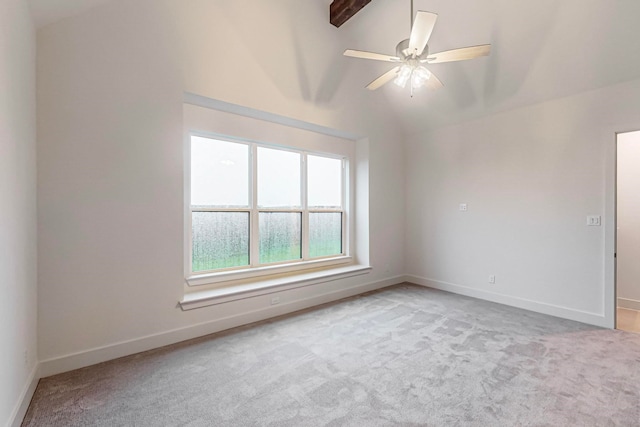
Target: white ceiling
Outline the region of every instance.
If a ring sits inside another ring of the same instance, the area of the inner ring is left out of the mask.
[[[76,15],[81,13],[100,4],[111,0],[27,0],[29,5],[34,22],[38,29],[44,26],[60,20],[66,17]]]
[[[479,44],[492,43],[492,52],[489,57],[456,63],[433,64],[430,68],[446,86],[434,92],[422,92],[409,99],[408,89],[403,90],[392,84],[385,86],[377,99],[381,102],[390,102],[408,133],[471,119],[494,112],[574,94],[640,77],[640,0],[539,0],[533,1],[509,0],[454,1],[448,0],[415,0],[416,9],[437,12],[439,17],[429,45],[432,52]],[[375,0],[344,25],[351,34],[352,48],[393,54],[396,43],[409,35],[409,1],[391,1]],[[391,67],[370,61],[348,59],[367,63],[367,68],[362,70],[362,87]]]
[[[441,0],[415,0],[415,9],[436,12],[439,17],[429,45],[432,52],[473,45],[492,43],[492,52],[489,57],[456,63],[433,64],[430,68],[446,86],[434,92],[420,92],[410,99],[408,89],[403,90],[392,84],[369,94],[371,101],[388,103],[408,133],[460,122],[507,109],[583,92],[640,77],[640,0],[485,0],[463,1]],[[337,31],[344,45],[340,47],[394,54],[396,43],[409,36],[410,24],[409,0],[374,0]],[[28,0],[37,26],[41,27],[71,15],[75,15],[109,0]],[[362,90],[372,80],[390,68],[389,64],[344,57],[350,68],[361,76]],[[328,6],[332,0],[319,0],[326,4],[328,22]]]

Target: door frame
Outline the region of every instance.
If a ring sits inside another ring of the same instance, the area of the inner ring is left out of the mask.
[[[604,301],[603,313],[605,326],[613,329],[617,328],[616,319],[617,297],[616,268],[617,230],[617,162],[618,134],[640,131],[640,121],[636,120],[632,122],[613,124],[606,127],[603,139],[606,143],[605,147],[605,212],[603,225],[604,229]]]
[[[613,144],[607,144],[607,161],[606,182],[605,233],[605,321],[608,326],[615,329],[617,326],[616,312],[617,306],[617,260],[615,256],[617,249],[617,191],[618,135],[627,133],[640,131],[640,122],[617,126],[613,132],[609,131],[609,135],[613,135]]]

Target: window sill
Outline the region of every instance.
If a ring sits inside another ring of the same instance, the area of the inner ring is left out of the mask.
[[[227,286],[211,289],[187,292],[179,303],[183,311],[239,300],[282,291],[299,288],[369,273],[371,270],[371,266],[359,265],[347,265],[349,266],[302,272],[288,273],[248,280],[237,280]]]
[[[349,256],[340,256],[336,257],[295,263],[266,266],[255,268],[231,271],[227,271],[194,275],[186,278],[187,285],[191,287],[196,286],[209,285],[217,283],[235,281],[247,279],[254,279],[259,280],[269,275],[284,274],[299,272],[306,270],[322,268],[329,268],[337,265],[353,263],[353,258]]]

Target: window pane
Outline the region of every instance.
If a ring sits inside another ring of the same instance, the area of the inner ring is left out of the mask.
[[[245,266],[249,264],[249,212],[192,212],[192,270],[196,272],[230,267]]]
[[[300,196],[300,154],[286,151],[258,147],[257,169],[258,179],[258,207],[276,207],[280,208],[287,207],[300,207],[301,203]]]
[[[309,207],[320,208],[342,208],[342,161],[338,159],[308,155],[308,203]]]
[[[301,257],[301,213],[279,212],[259,212],[259,251],[260,263],[269,263],[300,259]]]
[[[316,257],[334,255],[338,255],[342,253],[342,213],[309,213],[309,257]]]
[[[249,145],[234,143],[195,136],[191,136],[191,206],[247,207],[249,200],[248,182],[249,178]]]

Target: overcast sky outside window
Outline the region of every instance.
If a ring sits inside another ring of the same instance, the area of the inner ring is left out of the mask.
[[[249,207],[249,161],[250,145],[218,140],[196,136],[191,136],[191,204],[195,206]],[[263,147],[258,147],[258,206],[262,208],[301,208],[300,192],[301,174],[299,153]],[[309,207],[342,207],[342,160],[312,155],[307,156],[308,201]]]

